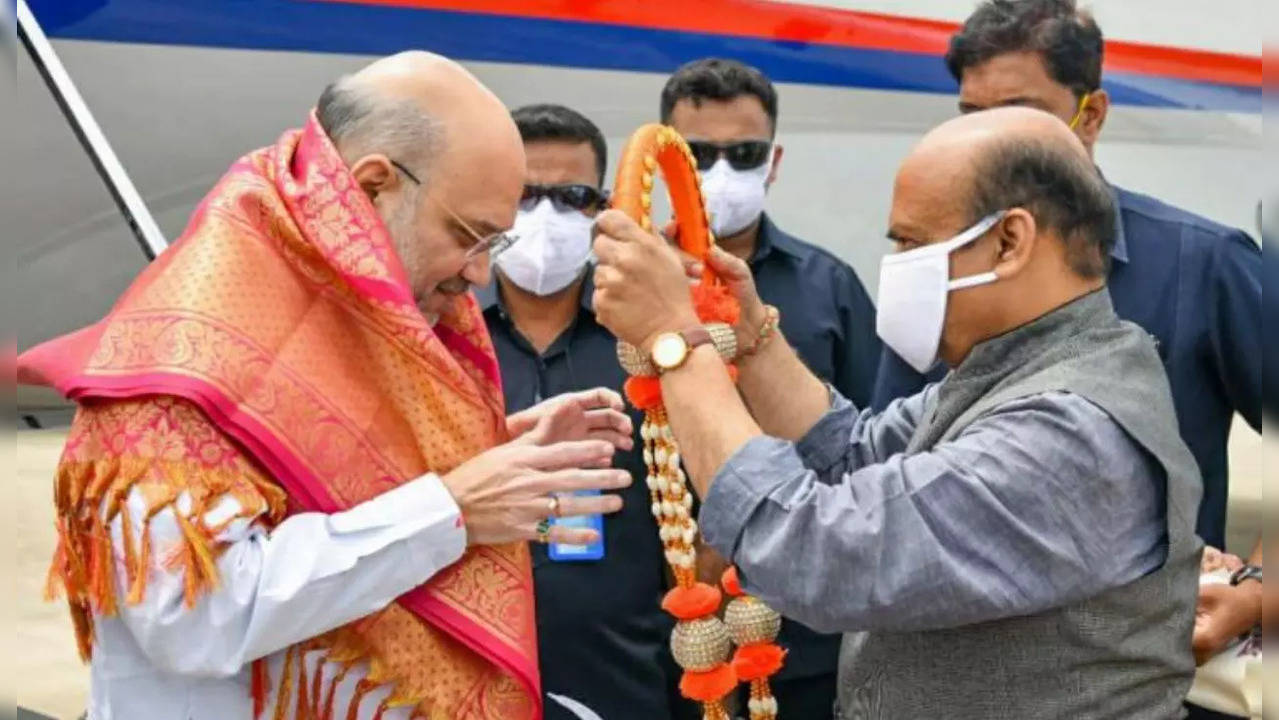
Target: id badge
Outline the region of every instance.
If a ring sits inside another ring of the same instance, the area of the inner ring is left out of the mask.
[[[604,557],[604,526],[602,514],[588,515],[552,519],[552,525],[576,528],[595,529],[599,538],[596,542],[585,545],[577,545],[558,543],[551,543],[548,547],[548,558],[553,561],[562,562],[587,561],[598,561]],[[599,496],[600,490],[582,490],[572,493],[577,496]]]

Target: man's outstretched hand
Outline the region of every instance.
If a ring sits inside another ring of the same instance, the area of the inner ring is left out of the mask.
[[[633,423],[625,411],[624,402],[618,393],[605,387],[555,396],[523,411],[510,415],[506,422],[508,434],[512,442],[531,445],[545,445],[591,439],[604,440],[623,452],[633,449]]]
[[[622,497],[611,492],[630,486],[632,479],[627,471],[610,468],[614,447],[603,440],[580,440],[543,445],[510,443],[483,452],[443,476],[441,480],[458,505],[467,531],[468,545],[484,545],[543,539],[549,542],[573,544],[589,544],[600,539],[595,529],[554,525],[545,538],[539,538],[539,523],[548,518],[612,513],[622,509]],[[577,495],[582,490],[605,491],[597,495]]]

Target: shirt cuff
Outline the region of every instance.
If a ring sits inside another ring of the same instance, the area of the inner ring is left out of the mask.
[[[858,412],[854,405],[833,387],[828,387],[831,397],[831,407],[819,421],[796,443],[795,448],[803,465],[815,470],[819,473],[844,460],[848,449],[849,441],[858,417]]]
[[[331,530],[338,535],[362,534],[376,536],[383,546],[405,540],[415,550],[420,550],[434,570],[451,564],[461,558],[467,546],[467,536],[460,509],[437,475],[429,474],[408,482],[345,511],[331,515],[329,521]]]
[[[801,461],[793,443],[767,436],[758,436],[751,439],[735,452],[717,473],[703,501],[698,520],[705,541],[724,557],[730,559],[734,557],[742,535],[757,506],[779,487],[788,483],[808,472]]]

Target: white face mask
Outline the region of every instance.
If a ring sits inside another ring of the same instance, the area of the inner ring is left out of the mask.
[[[1004,215],[1006,211],[999,211],[984,218],[975,225],[949,240],[908,251],[886,255],[881,262],[877,309],[877,333],[887,346],[921,374],[925,372],[936,362],[944,323],[949,291],[991,283],[999,279],[993,271],[950,280],[949,257],[952,252],[974,241],[992,228]]]
[[[773,149],[769,150],[768,160],[756,168],[749,170],[734,170],[726,159],[721,157],[702,175],[702,188],[711,218],[711,229],[716,237],[729,237],[743,230],[756,220],[762,212],[767,188],[766,183],[772,167]]]
[[[496,258],[495,263],[505,277],[521,288],[538,296],[547,296],[564,289],[580,276],[590,257],[592,219],[577,210],[557,210],[550,199],[543,197],[533,209],[518,211],[512,231],[519,239]]]

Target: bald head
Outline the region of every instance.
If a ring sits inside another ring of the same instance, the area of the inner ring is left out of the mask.
[[[384,152],[426,174],[425,166],[441,163],[447,154],[489,151],[496,155],[522,149],[517,131],[501,101],[460,64],[442,56],[420,51],[409,51],[383,58],[352,75],[341,78],[326,89],[317,106],[318,119],[347,162],[372,152]]]
[[[383,58],[327,87],[316,106],[316,118],[334,143],[356,182],[365,190],[384,221],[406,271],[418,304],[430,316],[437,316],[470,286],[489,283],[488,255],[467,257],[465,253],[495,233],[511,228],[522,191],[525,166],[523,144],[510,114],[498,98],[457,62],[430,53],[414,51]]]
[[[946,291],[945,317],[939,353],[953,368],[976,344],[1020,326],[1104,285],[1114,230],[1114,204],[1107,187],[1080,141],[1060,119],[1041,111],[1022,108],[1003,108],[969,114],[950,120],[926,135],[902,164],[895,182],[889,234],[902,252],[943,242],[990,218],[986,230],[950,250],[946,257],[950,281],[975,280]]]
[[[934,198],[940,212],[951,214],[962,225],[972,224],[991,213],[1022,206],[1033,214],[1042,233],[1056,236],[1065,243],[1070,267],[1086,278],[1104,276],[1113,239],[1114,209],[1110,192],[1082,142],[1059,118],[1044,111],[1020,107],[1005,107],[959,116],[935,128],[920,141],[901,166],[898,181],[912,185],[915,191]]]
[[[1022,107],[1001,107],[984,111],[961,115],[943,123],[925,135],[913,150],[912,155],[934,153],[957,153],[962,156],[965,150],[978,154],[985,147],[1002,142],[1019,141],[1034,141],[1055,148],[1065,156],[1074,155],[1079,162],[1092,164],[1086,148],[1068,126],[1053,115],[1037,109]]]

